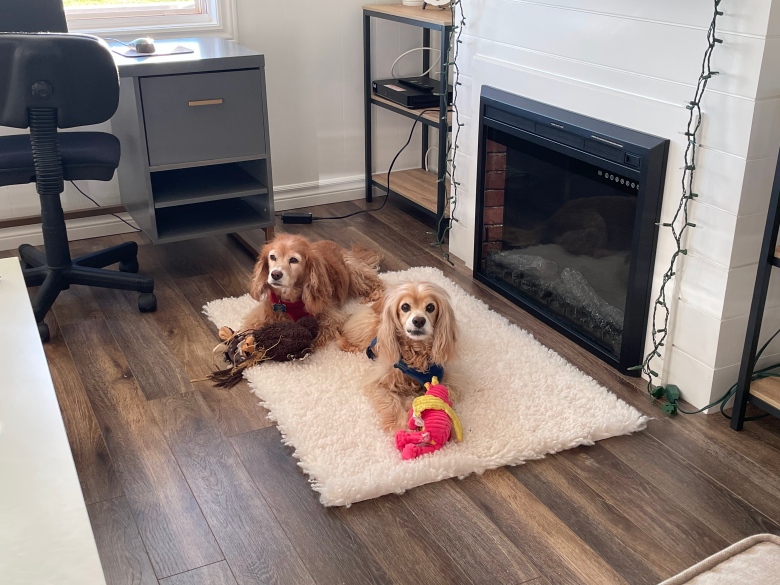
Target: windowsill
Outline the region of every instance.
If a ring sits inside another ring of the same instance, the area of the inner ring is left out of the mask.
[[[214,36],[235,40],[237,32],[236,0],[212,0],[212,12],[208,14],[154,17],[148,16],[104,19],[96,18],[74,18],[68,19],[69,32],[88,34],[104,38],[116,38],[120,40],[131,40],[143,36],[164,39],[199,36]]]
[[[198,37],[219,37],[235,41],[235,33],[217,25],[209,26],[188,26],[184,25],[176,26],[141,26],[117,28],[84,29],[73,27],[68,23],[70,32],[92,35],[103,39],[114,38],[125,42],[129,42],[140,37],[151,37],[155,39],[168,39]]]

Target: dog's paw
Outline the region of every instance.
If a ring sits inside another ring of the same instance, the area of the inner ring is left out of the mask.
[[[338,339],[337,343],[340,350],[344,352],[356,353],[360,353],[364,350],[353,345],[343,336]]]
[[[315,339],[312,345],[312,349],[315,350],[320,349],[326,346],[330,340],[330,337],[320,334],[315,338]]]

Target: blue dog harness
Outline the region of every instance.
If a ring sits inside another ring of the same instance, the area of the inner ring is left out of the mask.
[[[442,365],[438,364],[431,364],[425,372],[412,368],[400,358],[393,366],[400,370],[405,374],[411,377],[422,385],[426,383],[432,383],[432,378],[435,377],[442,381],[444,376],[444,370]],[[373,350],[377,343],[376,336],[366,350],[367,357],[372,360],[376,359],[376,355]]]

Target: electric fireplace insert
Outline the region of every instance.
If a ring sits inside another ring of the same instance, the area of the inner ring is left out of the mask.
[[[560,331],[624,373],[642,361],[656,243],[669,141],[484,86],[481,93],[474,276],[540,319]]]

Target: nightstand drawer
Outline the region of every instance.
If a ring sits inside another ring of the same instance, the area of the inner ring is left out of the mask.
[[[140,84],[150,166],[168,165],[251,156],[264,156],[266,152],[261,73],[258,69],[140,78]]]

